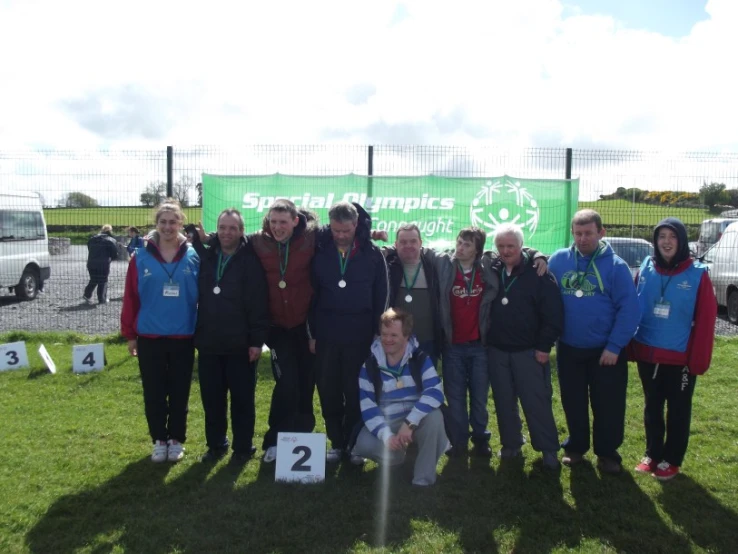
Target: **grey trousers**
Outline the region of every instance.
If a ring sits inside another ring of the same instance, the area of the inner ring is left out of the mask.
[[[498,428],[503,448],[512,449],[520,448],[525,442],[522,433],[522,423],[519,412],[518,398],[524,412],[534,450],[545,452],[557,452],[560,444],[552,409],[552,391],[550,363],[543,366],[536,361],[534,351],[507,352],[489,346],[488,355],[490,380],[497,417]]]
[[[435,483],[437,476],[436,468],[438,461],[447,449],[449,444],[444,427],[444,421],[440,409],[434,409],[422,419],[418,427],[413,434],[413,442],[418,446],[418,453],[414,468],[413,485],[431,485]],[[391,466],[403,463],[405,456],[405,450],[392,451],[363,425],[351,454],[371,459],[380,464],[385,463]],[[403,422],[399,420],[393,428],[393,432],[397,431]]]

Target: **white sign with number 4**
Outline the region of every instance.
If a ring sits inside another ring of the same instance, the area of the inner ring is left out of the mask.
[[[73,373],[85,373],[93,371],[99,371],[103,369],[105,364],[104,349],[102,343],[86,345],[77,345],[73,347]]]
[[[307,483],[319,483],[325,481],[326,445],[326,435],[321,433],[279,433],[277,443],[277,454],[275,474],[275,481],[281,481]]]
[[[29,367],[26,347],[25,342],[17,342],[13,343],[7,343],[0,346],[0,371],[24,368]]]

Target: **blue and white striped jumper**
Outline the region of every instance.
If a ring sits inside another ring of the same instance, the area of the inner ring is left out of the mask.
[[[440,407],[444,400],[442,384],[430,357],[426,357],[421,373],[422,379],[422,393],[419,393],[411,373],[409,361],[413,353],[418,347],[418,342],[413,335],[407,345],[406,350],[401,362],[401,372],[396,376],[387,369],[386,357],[379,338],[375,339],[371,347],[371,351],[378,363],[382,384],[380,403],[378,406],[373,382],[368,374],[365,363],[361,368],[359,378],[359,389],[361,414],[365,425],[370,432],[385,443],[394,435],[392,428],[397,428],[397,423],[405,419],[416,425],[431,411]]]

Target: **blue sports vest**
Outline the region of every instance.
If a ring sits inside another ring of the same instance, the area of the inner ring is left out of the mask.
[[[652,258],[648,257],[641,266],[637,291],[642,317],[635,338],[638,342],[654,347],[679,352],[686,352],[693,322],[697,295],[702,276],[706,269],[701,263],[695,262],[684,272],[670,276],[659,274],[654,267]],[[657,317],[654,313],[654,308],[662,296],[662,287],[664,301],[669,303],[669,318]]]
[[[137,248],[135,256],[138,276],[138,292],[140,300],[140,308],[137,321],[137,331],[139,335],[158,336],[190,336],[194,334],[197,313],[198,291],[198,277],[200,260],[193,247],[189,246],[185,254],[178,262],[162,263],[143,248]],[[179,285],[179,297],[164,296],[164,285],[169,283],[170,279],[168,274],[172,274],[171,281]]]

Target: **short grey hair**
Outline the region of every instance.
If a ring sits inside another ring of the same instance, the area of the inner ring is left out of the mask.
[[[522,247],[524,242],[524,235],[522,229],[519,225],[512,223],[502,223],[496,227],[494,241],[496,245],[497,239],[505,235],[512,235],[517,239],[518,245]]]
[[[358,212],[355,206],[349,202],[345,201],[341,201],[332,206],[329,211],[329,219],[341,223],[350,222],[356,224],[358,221]]]

